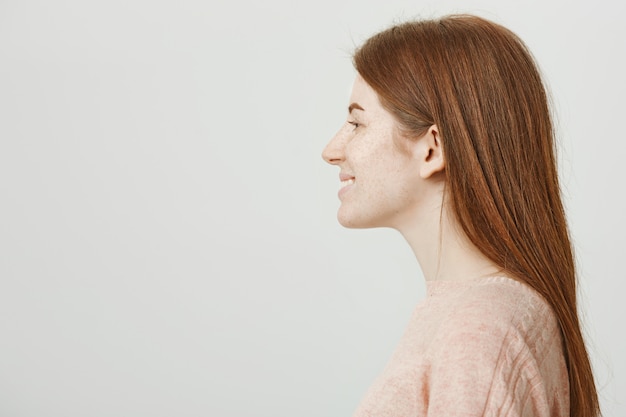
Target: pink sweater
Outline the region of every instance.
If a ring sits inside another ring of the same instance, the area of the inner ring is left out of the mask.
[[[471,416],[514,417],[569,417],[569,388],[560,332],[553,312],[541,296],[524,284],[505,277],[498,277],[472,281],[452,282],[441,281],[427,282],[427,298],[416,307],[407,329],[387,366],[370,389],[353,417],[467,417]]]

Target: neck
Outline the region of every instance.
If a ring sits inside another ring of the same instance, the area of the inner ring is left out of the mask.
[[[398,229],[410,245],[420,265],[426,280],[470,280],[500,274],[503,270],[492,262],[475,246],[471,243],[454,218],[448,212],[445,207],[441,210],[441,204],[434,204],[428,210],[413,219],[413,223],[404,225]]]

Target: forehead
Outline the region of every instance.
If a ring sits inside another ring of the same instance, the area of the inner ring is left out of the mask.
[[[399,126],[395,117],[387,110],[382,105],[378,95],[374,89],[359,75],[357,75],[354,82],[348,110],[352,117],[358,117],[360,122],[367,122],[370,127],[378,127],[384,129],[392,129],[395,131]]]
[[[375,91],[358,73],[354,82],[350,99],[351,107],[355,104],[361,107],[365,111],[369,113],[377,113],[384,109],[382,107],[378,95]]]

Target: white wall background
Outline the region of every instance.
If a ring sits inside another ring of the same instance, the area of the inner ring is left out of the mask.
[[[319,153],[343,120],[353,74],[349,53],[365,38],[397,20],[469,11],[502,23],[517,32],[532,48],[551,85],[560,119],[562,174],[572,231],[576,244],[590,345],[606,416],[626,416],[625,259],[624,140],[626,49],[625,5],[619,1],[477,0],[294,2],[283,0],[251,1],[45,0],[1,0],[0,5],[0,417],[71,416],[349,416],[391,353],[416,302],[424,296],[423,279],[408,247],[396,233],[388,230],[344,231],[336,222],[337,169],[324,165]]]

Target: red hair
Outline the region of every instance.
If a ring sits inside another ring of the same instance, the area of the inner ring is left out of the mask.
[[[510,275],[538,291],[552,307],[562,330],[564,355],[568,369],[570,392],[570,416],[575,417],[596,417],[600,414],[598,398],[591,367],[579,323],[576,298],[576,278],[573,254],[559,188],[553,127],[545,88],[531,54],[521,40],[506,28],[478,17],[462,15],[400,24],[371,37],[354,55],[356,70],[378,94],[383,106],[397,118],[403,131],[410,136],[419,137],[432,125],[438,125],[446,162],[446,202],[468,238],[480,251]]]

